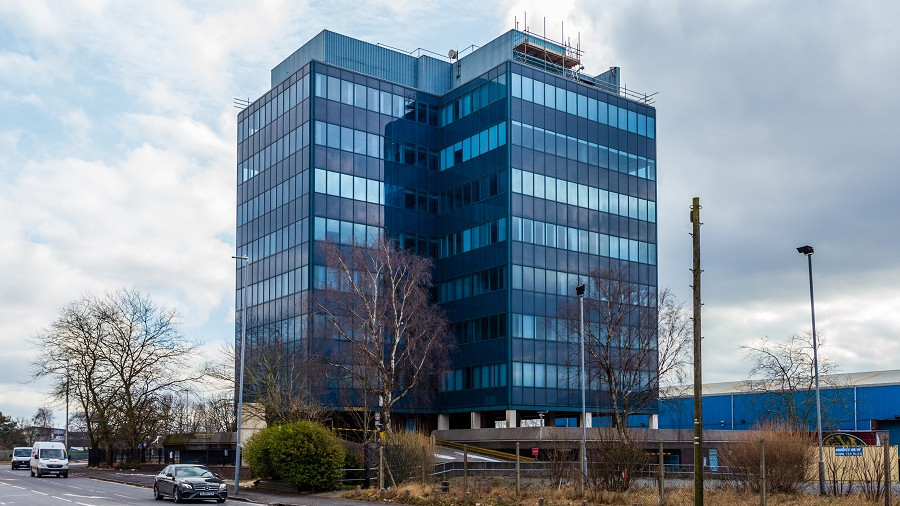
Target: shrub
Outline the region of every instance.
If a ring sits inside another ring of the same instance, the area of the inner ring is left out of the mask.
[[[634,439],[623,441],[619,439],[618,431],[612,428],[597,428],[596,433],[596,438],[588,442],[587,452],[588,468],[588,485],[594,498],[603,499],[603,492],[623,492],[628,490],[639,473],[649,462],[649,457],[643,448],[643,443]]]
[[[128,459],[115,463],[114,468],[121,470],[129,470],[138,469],[140,466],[140,462],[135,459]]]
[[[385,438],[384,459],[394,483],[399,484],[406,481],[414,481],[422,478],[423,466],[427,473],[432,474],[434,465],[434,452],[430,438],[422,434],[410,432],[387,433]]]
[[[721,447],[719,451],[722,464],[729,468],[734,486],[741,490],[759,491],[759,474],[760,460],[759,441],[764,440],[765,456],[766,490],[771,493],[784,493],[791,494],[800,491],[806,479],[808,470],[813,463],[813,454],[811,450],[811,440],[808,434],[799,432],[786,425],[766,425],[754,430],[746,431],[735,441]]]
[[[302,489],[324,490],[337,488],[343,475],[345,453],[338,439],[331,431],[314,422],[302,421],[265,428],[247,441],[247,460],[256,475],[293,484]]]

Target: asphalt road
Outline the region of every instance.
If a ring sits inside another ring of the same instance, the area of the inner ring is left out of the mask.
[[[69,505],[94,506],[170,504],[171,501],[160,502],[154,501],[151,488],[133,486],[126,484],[91,479],[70,473],[68,478],[47,477],[39,478],[31,477],[28,470],[11,470],[7,465],[0,472],[0,506],[11,505],[46,506],[62,506]],[[201,501],[193,504],[217,504],[213,501]],[[255,504],[246,502],[235,502],[235,504]]]

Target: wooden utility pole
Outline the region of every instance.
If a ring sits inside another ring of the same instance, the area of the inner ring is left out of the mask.
[[[694,362],[693,372],[694,394],[694,506],[703,506],[703,457],[702,392],[701,329],[701,278],[700,255],[700,208],[699,197],[694,197],[691,209],[692,234],[693,242],[693,340]]]

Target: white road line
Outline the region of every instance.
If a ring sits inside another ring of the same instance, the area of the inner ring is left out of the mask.
[[[73,502],[71,500],[56,496],[53,496],[53,498],[65,501],[66,502]]]
[[[36,491],[33,491],[33,492],[41,495],[48,496],[49,494],[38,491],[34,490]]]

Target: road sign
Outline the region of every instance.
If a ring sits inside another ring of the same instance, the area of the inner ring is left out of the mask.
[[[862,456],[863,452],[863,448],[860,446],[839,446],[835,448],[835,455],[844,457],[845,456]]]
[[[716,472],[718,471],[718,458],[717,449],[709,449],[709,466],[711,471]]]
[[[537,448],[532,448],[532,455],[533,457],[537,457],[539,453],[539,449]]]

